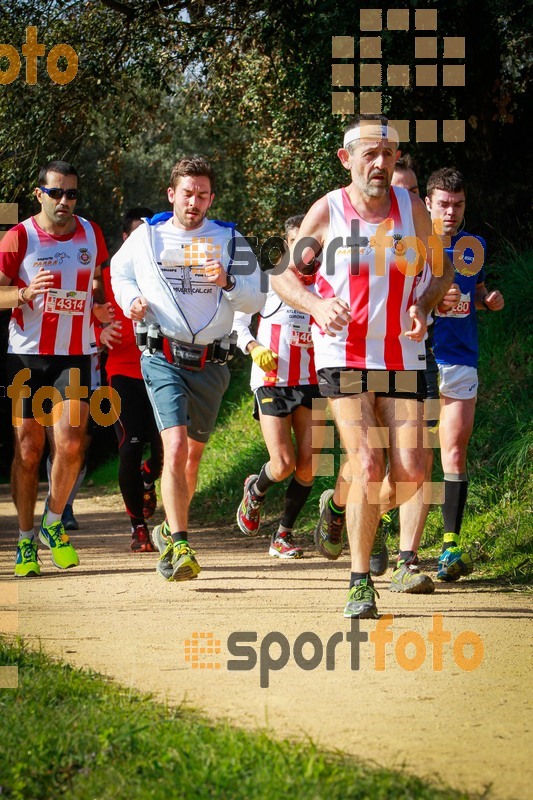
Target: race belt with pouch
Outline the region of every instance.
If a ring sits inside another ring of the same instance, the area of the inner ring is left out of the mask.
[[[206,345],[184,342],[163,335],[159,327],[152,323],[148,328],[143,321],[137,323],[135,328],[136,342],[140,350],[151,355],[162,351],[169,362],[181,368],[196,371],[202,370],[206,362],[225,364],[233,358],[237,343],[237,333],[233,332]]]
[[[168,339],[172,363],[181,368],[196,371],[202,370],[206,362],[212,362],[220,364],[225,364],[232,359],[236,348],[236,335],[226,335],[220,339],[206,345],[182,342],[174,339]]]

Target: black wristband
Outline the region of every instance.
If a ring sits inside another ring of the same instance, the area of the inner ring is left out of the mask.
[[[224,291],[229,292],[231,292],[235,287],[236,283],[236,279],[233,275],[229,274],[227,276],[226,286],[222,287]]]

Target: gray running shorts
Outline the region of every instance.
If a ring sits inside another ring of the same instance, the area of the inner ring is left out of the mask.
[[[192,371],[176,366],[168,361],[162,352],[151,355],[141,355],[141,368],[159,431],[181,425],[188,426],[188,437],[200,442],[207,442],[214,428],[222,397],[229,384],[230,374],[227,366],[212,362],[206,362],[202,370]]]

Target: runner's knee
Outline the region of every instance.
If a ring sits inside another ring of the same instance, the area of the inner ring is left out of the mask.
[[[278,452],[270,456],[270,469],[272,474],[276,479],[277,481],[281,481],[290,476],[293,472],[296,465],[294,456],[287,452]]]

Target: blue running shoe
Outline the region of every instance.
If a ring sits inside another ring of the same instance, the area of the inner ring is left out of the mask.
[[[456,581],[463,576],[466,576],[472,573],[474,568],[473,561],[469,553],[457,546],[453,546],[446,549],[439,558],[438,565],[437,579],[446,582],[452,582]]]

